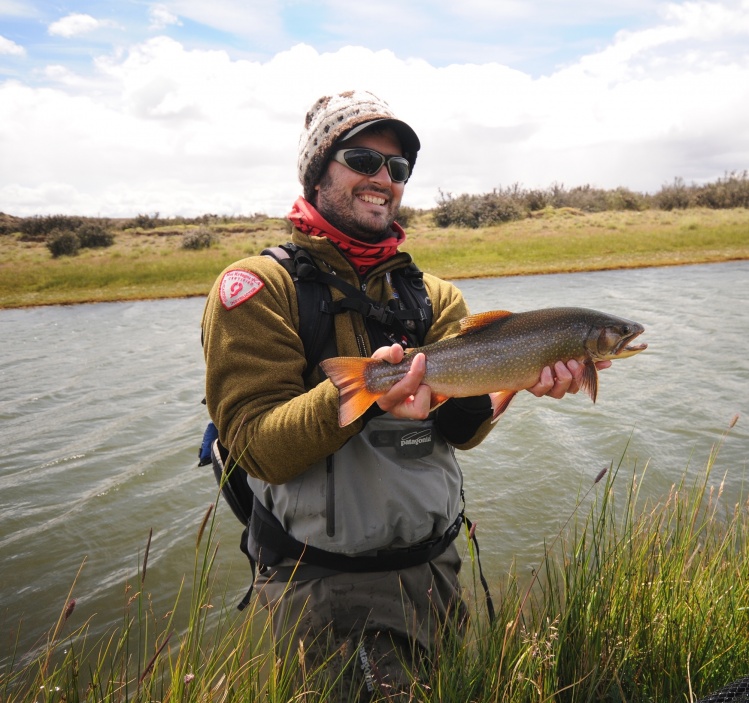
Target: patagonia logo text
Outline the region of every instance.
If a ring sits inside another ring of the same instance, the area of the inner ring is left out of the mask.
[[[401,435],[400,440],[400,446],[402,447],[419,445],[432,442],[432,434],[431,428],[425,430]]]
[[[434,449],[433,427],[422,427],[415,430],[375,430],[370,433],[369,437],[373,447],[386,447],[394,451],[397,457],[408,459],[418,459],[430,455]]]

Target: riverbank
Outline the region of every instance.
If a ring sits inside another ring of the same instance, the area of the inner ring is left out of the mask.
[[[434,227],[430,211],[411,217],[405,249],[412,253],[421,268],[447,279],[471,278],[665,266],[749,259],[749,209],[712,210],[708,209],[585,212],[571,208],[545,209],[526,219],[497,226],[475,229]],[[216,242],[209,248],[196,250],[183,248],[184,238],[194,227],[170,226],[144,230],[137,228],[117,232],[113,246],[107,248],[82,250],[77,256],[52,258],[44,242],[24,242],[14,234],[0,236],[0,308],[126,300],[205,296],[225,265],[289,239],[288,223],[281,219],[270,218],[254,222],[224,222],[207,226]]]

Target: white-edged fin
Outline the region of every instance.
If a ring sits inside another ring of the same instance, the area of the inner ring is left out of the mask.
[[[437,394],[433,392],[431,395],[430,404],[430,411],[434,410],[449,399],[449,396]]]
[[[502,310],[492,311],[471,315],[460,320],[460,331],[458,337],[475,332],[499,321],[510,317],[513,313]]]
[[[492,423],[496,422],[501,414],[506,410],[512,400],[518,391],[497,391],[489,394],[491,400],[493,412]]]

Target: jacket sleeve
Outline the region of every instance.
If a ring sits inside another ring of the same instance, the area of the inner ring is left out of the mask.
[[[448,442],[458,449],[465,450],[475,447],[487,436],[493,427],[491,405],[488,395],[468,398],[454,398],[449,400],[436,410],[436,422],[442,434]],[[457,334],[460,328],[460,320],[469,314],[468,307],[459,289],[450,283],[424,273],[424,279],[433,302],[434,318],[425,342],[431,343],[443,338]]]
[[[344,428],[338,426],[338,392],[328,379],[308,391],[304,385],[305,355],[298,331],[299,321],[294,285],[289,275],[270,257],[252,257],[230,267],[250,271],[261,279],[264,285],[255,295],[228,311],[221,302],[220,287],[223,274],[217,281],[208,297],[202,323],[204,352],[206,363],[206,401],[209,413],[219,431],[219,438],[248,473],[270,483],[283,484],[317,461],[334,452],[362,428],[361,419]]]

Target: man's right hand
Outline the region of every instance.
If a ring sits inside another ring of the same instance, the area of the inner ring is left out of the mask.
[[[382,410],[400,418],[413,419],[426,419],[429,414],[431,402],[431,388],[422,383],[426,370],[426,356],[422,353],[416,353],[414,357],[409,370],[403,378],[399,381],[385,394],[377,400],[377,404]],[[402,347],[396,343],[389,347],[382,347],[375,351],[371,358],[383,360],[395,364],[400,363],[403,359],[405,353]]]

